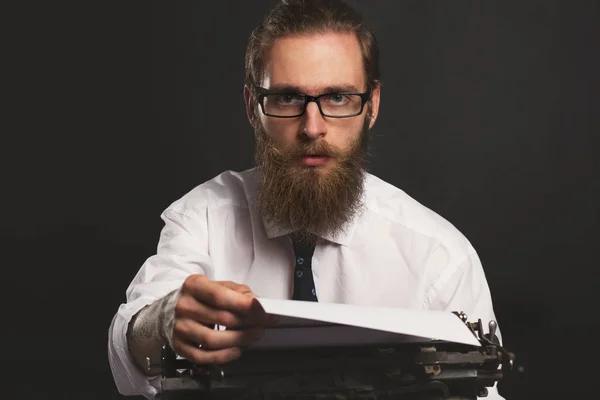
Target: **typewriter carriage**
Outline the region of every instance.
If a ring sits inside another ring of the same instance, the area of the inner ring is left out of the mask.
[[[168,346],[164,346],[161,364],[163,393],[160,398],[176,400],[192,398],[284,400],[305,398],[325,400],[368,399],[437,399],[475,400],[488,395],[487,388],[503,379],[505,372],[513,368],[515,356],[503,348],[495,334],[497,326],[494,320],[488,324],[489,331],[485,334],[482,321],[470,322],[464,313],[454,312],[467,326],[480,343],[480,347],[435,340],[425,343],[411,343],[385,346],[331,347],[316,349],[295,349],[248,351],[239,359],[224,365],[199,366],[178,357]]]

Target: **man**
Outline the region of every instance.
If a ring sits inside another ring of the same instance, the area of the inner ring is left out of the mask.
[[[257,167],[243,172],[228,171],[200,185],[168,207],[161,216],[165,222],[156,253],[145,262],[127,289],[127,302],[120,307],[110,326],[108,351],[112,372],[119,391],[126,395],[140,394],[152,399],[159,391],[158,369],[147,369],[146,358],[157,364],[163,344],[168,344],[180,355],[198,363],[225,363],[241,356],[240,348],[259,339],[270,318],[257,304],[253,296],[365,305],[465,312],[468,316],[486,321],[495,318],[487,282],[477,254],[466,238],[451,224],[400,190],[364,171],[363,166],[369,133],[377,118],[380,104],[379,52],[376,40],[355,10],[338,0],[288,0],[280,2],[251,35],[246,52],[245,98],[248,117],[255,132]],[[210,327],[214,324],[248,329],[216,331]],[[494,389],[489,398],[498,396]]]

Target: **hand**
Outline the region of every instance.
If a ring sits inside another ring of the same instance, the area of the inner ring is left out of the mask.
[[[175,315],[172,338],[173,349],[176,353],[197,364],[222,364],[233,360],[239,357],[241,353],[240,347],[248,345],[260,339],[264,333],[264,327],[272,321],[255,299],[254,295],[248,286],[228,281],[212,281],[202,275],[190,275],[183,284],[174,311]],[[221,325],[227,327],[224,331],[214,330],[213,325]]]

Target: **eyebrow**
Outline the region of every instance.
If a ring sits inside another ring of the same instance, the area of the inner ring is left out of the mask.
[[[355,85],[349,84],[342,84],[340,85],[334,85],[328,86],[319,90],[319,94],[336,93],[362,93]],[[266,91],[273,93],[277,92],[286,93],[294,93],[301,94],[306,92],[299,87],[294,85],[284,84],[278,85],[273,85]]]

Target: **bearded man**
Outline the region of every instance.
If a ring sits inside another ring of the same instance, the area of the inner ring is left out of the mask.
[[[225,363],[242,356],[240,348],[259,339],[270,319],[252,298],[258,297],[461,312],[486,320],[495,320],[490,292],[480,260],[468,240],[453,225],[397,188],[364,171],[364,163],[370,130],[377,119],[380,103],[379,50],[375,36],[355,10],[340,0],[282,0],[253,32],[248,43],[246,55],[245,99],[248,119],[254,129],[256,141],[256,167],[242,172],[227,171],[195,188],[167,208],[162,215],[164,225],[156,253],[144,263],[127,290],[127,302],[120,307],[109,328],[109,361],[120,393],[155,398],[160,391],[158,371],[146,368],[146,358],[159,361],[162,346],[167,343],[180,355],[198,364]],[[213,330],[215,324],[227,327],[246,327],[238,330]],[[499,395],[493,389],[489,398]]]

